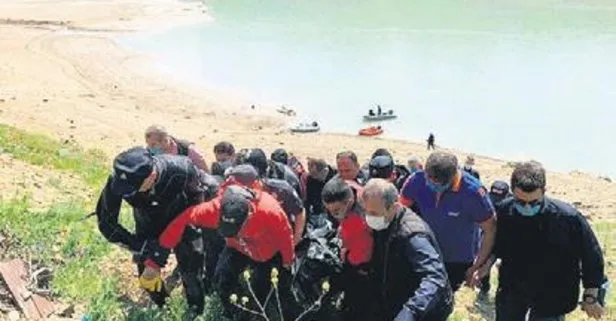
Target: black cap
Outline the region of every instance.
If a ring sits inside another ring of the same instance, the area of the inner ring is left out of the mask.
[[[271,155],[271,160],[273,160],[273,161],[285,164],[288,164],[288,159],[289,157],[287,152],[285,149],[279,148],[280,149],[276,149]]]
[[[372,153],[371,159],[374,159],[375,157],[382,156],[388,156],[393,158],[393,157],[389,151],[385,148],[377,148],[373,154]]]
[[[248,164],[242,164],[230,168],[226,173],[225,177],[232,177],[238,182],[245,185],[250,185],[254,183],[258,178],[258,174],[256,170],[252,165]]]
[[[494,181],[490,189],[489,193],[492,200],[496,200],[498,201],[503,199],[508,196],[510,192],[510,188],[507,182],[500,180],[496,180],[498,181]]]
[[[237,164],[249,164],[253,166],[257,171],[260,175],[265,175],[268,166],[266,154],[262,149],[258,148],[254,148],[252,149],[242,150],[237,160],[238,160]]]
[[[221,214],[219,228],[219,233],[224,237],[233,237],[237,235],[248,216],[250,211],[250,204],[254,197],[254,193],[248,189],[243,187],[234,185],[227,188],[223,194],[221,202]]]
[[[392,158],[389,156],[382,155],[384,156],[377,156],[372,159],[369,164],[369,174],[370,178],[381,178],[386,179],[390,178],[394,170],[394,163]]]
[[[142,147],[134,147],[117,155],[113,163],[113,176],[111,184],[112,193],[125,197],[131,196],[137,192],[147,177],[152,173],[153,167],[153,158],[147,149]]]

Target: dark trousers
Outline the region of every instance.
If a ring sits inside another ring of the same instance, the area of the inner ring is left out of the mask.
[[[246,306],[255,311],[260,311],[255,302],[255,298],[251,295],[244,278],[243,273],[247,269],[251,271],[250,284],[259,302],[264,303],[268,294],[272,288],[271,277],[272,268],[276,268],[279,272],[279,277],[278,289],[285,320],[293,320],[292,316],[295,314],[293,301],[289,285],[290,277],[289,272],[282,268],[281,259],[279,254],[267,262],[256,262],[233,248],[225,247],[222,251],[219,257],[215,272],[214,283],[222,302],[225,311],[225,315],[235,320],[249,320],[249,315],[231,304],[230,296],[235,293],[240,299],[244,296],[249,297],[250,303]],[[276,310],[277,303],[275,295],[273,293],[266,307],[266,311]]]
[[[491,287],[490,280],[490,272],[488,272],[488,273],[485,277],[480,280],[480,291],[486,293],[488,293],[489,292]]]
[[[376,286],[368,275],[367,269],[363,269],[358,267],[354,267],[347,264],[344,268],[339,280],[341,290],[344,292],[343,313],[343,319],[346,321],[370,321],[374,320],[376,311],[375,302],[378,299]]]
[[[466,277],[466,272],[472,265],[472,263],[457,263],[459,262],[451,263],[447,263],[446,261],[445,266],[448,276],[449,282],[453,292],[457,291],[465,281]]]
[[[498,288],[496,296],[496,321],[526,321],[527,313],[530,321],[565,321],[564,315],[550,316],[538,316],[534,314],[527,299],[526,295],[521,294],[502,288]]]
[[[205,294],[210,290],[214,272],[218,256],[224,245],[224,239],[214,230],[204,230],[187,227],[181,241],[174,250],[178,263],[178,267],[184,288],[186,299],[192,314],[202,314],[204,309],[205,299]],[[141,239],[153,241],[157,239],[160,232],[150,220],[148,215],[135,210],[136,234]],[[159,292],[148,292],[152,301],[159,306],[163,306],[168,295],[163,285],[163,289]],[[136,255],[132,258],[137,265],[139,276],[143,272],[145,258]]]

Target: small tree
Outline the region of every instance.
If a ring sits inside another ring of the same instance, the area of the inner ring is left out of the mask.
[[[231,304],[241,310],[261,318],[266,321],[273,321],[270,316],[267,315],[266,308],[273,295],[275,297],[278,314],[281,321],[283,321],[283,314],[279,291],[279,272],[276,268],[272,268],[270,278],[271,287],[263,303],[260,302],[253,289],[250,281],[251,277],[251,273],[249,270],[245,270],[242,275],[242,278],[246,284],[250,295],[257,306],[258,310],[255,310],[248,307],[250,300],[247,296],[242,296],[241,298],[235,293],[230,295],[229,299]],[[321,308],[323,299],[330,292],[330,285],[327,280],[322,282],[321,287],[321,293],[317,299],[306,309],[297,316],[293,321],[300,321],[310,313],[317,311]]]

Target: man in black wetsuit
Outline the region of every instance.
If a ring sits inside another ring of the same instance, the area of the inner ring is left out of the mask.
[[[158,246],[158,237],[175,217],[188,207],[213,198],[218,190],[218,183],[211,176],[196,168],[188,157],[164,154],[153,156],[146,148],[134,147],[119,154],[113,161],[113,172],[109,177],[100,195],[96,209],[99,230],[107,240],[130,250],[139,270],[141,287],[145,289],[156,304],[162,307],[168,294],[164,287],[159,271],[153,271],[151,261],[163,267],[169,253]],[[186,296],[192,316],[202,314],[204,307],[204,296],[211,278],[217,258],[217,247],[223,248],[224,241],[215,233],[190,228],[185,234],[182,241],[174,250],[177,258]],[[131,233],[118,222],[122,199],[132,206],[135,223],[135,233]]]

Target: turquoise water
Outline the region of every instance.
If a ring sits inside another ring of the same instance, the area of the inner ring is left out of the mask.
[[[400,118],[383,124],[388,137],[423,141],[429,132],[435,132],[437,144],[499,157],[521,159],[532,157],[544,162],[553,170],[579,169],[616,177],[616,83],[616,5],[606,1],[550,1],[480,1],[312,0],[272,0],[266,1],[219,0],[208,2],[215,20],[211,23],[181,27],[162,32],[127,36],[120,41],[132,48],[152,52],[164,68],[185,81],[215,89],[239,91],[257,103],[285,104],[297,109],[304,119],[318,119],[325,131],[355,133],[363,126],[361,116],[376,104],[396,110]]]

